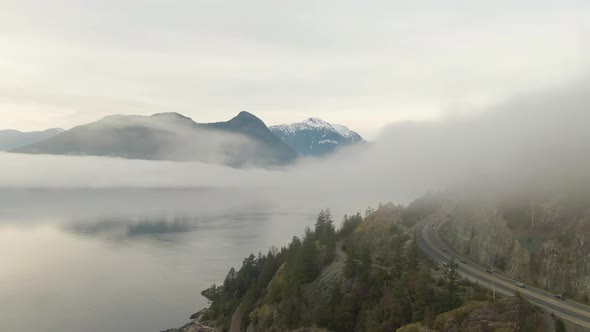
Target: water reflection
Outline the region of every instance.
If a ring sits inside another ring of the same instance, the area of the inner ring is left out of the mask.
[[[246,213],[242,215],[226,215],[211,217],[171,217],[145,218],[133,220],[126,218],[108,218],[97,220],[80,220],[69,222],[64,222],[59,226],[63,231],[82,237],[92,237],[120,244],[128,244],[138,241],[148,240],[165,242],[169,244],[192,240],[190,236],[181,236],[185,233],[196,232],[200,230],[208,231],[212,229],[219,230],[227,229],[238,230],[245,230],[240,233],[228,232],[231,237],[232,233],[238,237],[228,238],[228,240],[240,241],[249,237],[256,237],[256,234],[251,234],[252,230],[263,228],[265,223],[268,223],[277,218],[288,218],[292,217],[311,218],[315,215],[307,214],[273,213]]]
[[[177,198],[178,193],[139,193],[154,202],[160,202],[157,209],[153,204],[148,210],[116,204],[114,200],[84,215],[80,206],[88,206],[97,200],[96,192],[56,194],[36,194],[33,198],[21,193],[5,194],[11,198],[10,214],[0,214],[0,308],[0,330],[14,332],[40,330],[51,332],[67,332],[120,331],[135,332],[158,331],[183,324],[191,314],[206,305],[206,300],[200,296],[200,291],[213,283],[220,283],[231,266],[238,267],[247,254],[267,250],[272,246],[286,245],[294,234],[301,234],[305,226],[313,225],[315,213],[290,214],[264,211],[261,204],[249,211],[242,206],[238,210],[235,203],[226,211],[177,205],[172,208],[164,203]],[[112,193],[119,199],[125,199],[125,193]],[[138,200],[136,191],[128,201]]]
[[[84,237],[94,237],[111,242],[122,244],[148,239],[154,241],[166,242],[170,244],[179,243],[183,238],[179,235],[197,230],[198,226],[198,220],[187,218],[176,218],[172,219],[146,219],[138,221],[133,221],[125,219],[110,219],[95,221],[81,221],[66,223],[60,228],[69,233]]]

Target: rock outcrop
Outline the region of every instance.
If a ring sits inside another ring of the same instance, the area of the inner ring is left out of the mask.
[[[459,252],[468,256],[484,266],[492,266],[512,277],[556,293],[562,293],[582,301],[589,301],[590,294],[590,210],[583,206],[576,206],[556,200],[548,200],[535,203],[533,208],[528,204],[507,204],[491,202],[487,205],[464,201],[458,204],[446,223],[441,228],[441,235],[444,241]]]
[[[182,327],[178,328],[169,329],[161,332],[218,332],[215,329],[201,324],[201,323],[194,321],[190,323],[189,323]]]

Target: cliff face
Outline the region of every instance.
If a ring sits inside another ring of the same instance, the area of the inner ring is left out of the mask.
[[[590,286],[590,214],[586,213],[583,217],[569,220],[560,223],[560,229],[553,234],[555,235],[543,242],[539,248],[533,253],[532,271],[536,282],[541,286],[549,289],[553,289],[566,294],[576,295],[586,302],[589,300]],[[543,217],[556,217],[551,215],[543,215]]]
[[[502,202],[481,204],[471,201],[463,201],[458,204],[446,223],[441,228],[441,236],[449,245],[485,266],[493,266],[510,276],[536,285],[557,293],[587,301],[590,293],[590,209],[586,210],[584,206],[573,206],[560,200],[544,200],[536,203],[506,203]]]

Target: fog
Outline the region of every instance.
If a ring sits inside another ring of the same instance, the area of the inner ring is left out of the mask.
[[[131,115],[133,116],[112,115],[95,122],[76,127],[66,132],[35,144],[24,146],[14,151],[38,154],[79,155],[81,149],[84,154],[96,156],[123,157],[132,159],[185,161],[194,161],[244,167],[276,163],[273,159],[273,151],[256,140],[244,135],[226,130],[213,129],[211,124],[199,124],[177,113],[161,113],[150,116]]]
[[[124,207],[144,206],[148,209],[185,206],[189,209],[220,211],[242,211],[253,206],[279,206],[293,213],[302,208],[309,212],[321,207],[338,207],[348,213],[382,201],[407,202],[421,194],[475,181],[485,181],[500,186],[524,186],[541,182],[547,185],[587,183],[588,177],[590,134],[587,128],[590,100],[588,79],[581,79],[567,85],[515,96],[496,106],[462,115],[447,116],[439,121],[391,124],[381,134],[376,141],[364,146],[343,149],[326,159],[305,159],[284,169],[239,169],[197,162],[148,161],[112,158],[1,154],[2,166],[0,182],[4,195],[16,188],[31,194],[29,198],[44,195],[38,189],[69,189],[71,199],[76,200],[72,190],[93,189],[106,202]],[[182,191],[173,191],[170,201],[149,192],[150,188],[222,188],[231,190],[220,196],[202,195],[196,203],[193,196],[183,198]],[[124,197],[109,194],[108,188],[145,189]],[[92,211],[94,202],[77,202]],[[10,204],[10,198],[4,198],[1,204]],[[46,198],[39,198],[39,202],[47,202]],[[15,207],[3,206],[5,211]]]

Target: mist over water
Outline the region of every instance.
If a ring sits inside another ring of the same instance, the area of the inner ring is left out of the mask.
[[[192,206],[190,197],[221,196],[232,197],[230,190],[139,190],[78,190],[73,193],[54,191],[35,192],[28,197],[22,193],[2,192],[3,203],[10,197],[11,210],[0,217],[0,249],[3,258],[0,273],[0,326],[7,331],[22,331],[41,330],[50,332],[99,331],[157,331],[186,322],[191,314],[205,307],[207,302],[199,293],[213,283],[221,283],[230,267],[239,267],[246,254],[265,252],[272,246],[286,245],[290,239],[315,221],[315,211],[305,211],[278,213],[270,206],[259,205],[232,211],[230,207],[224,212]],[[147,200],[156,198],[162,203],[149,205]],[[186,199],[168,205],[181,197]],[[104,197],[116,197],[109,201]]]

